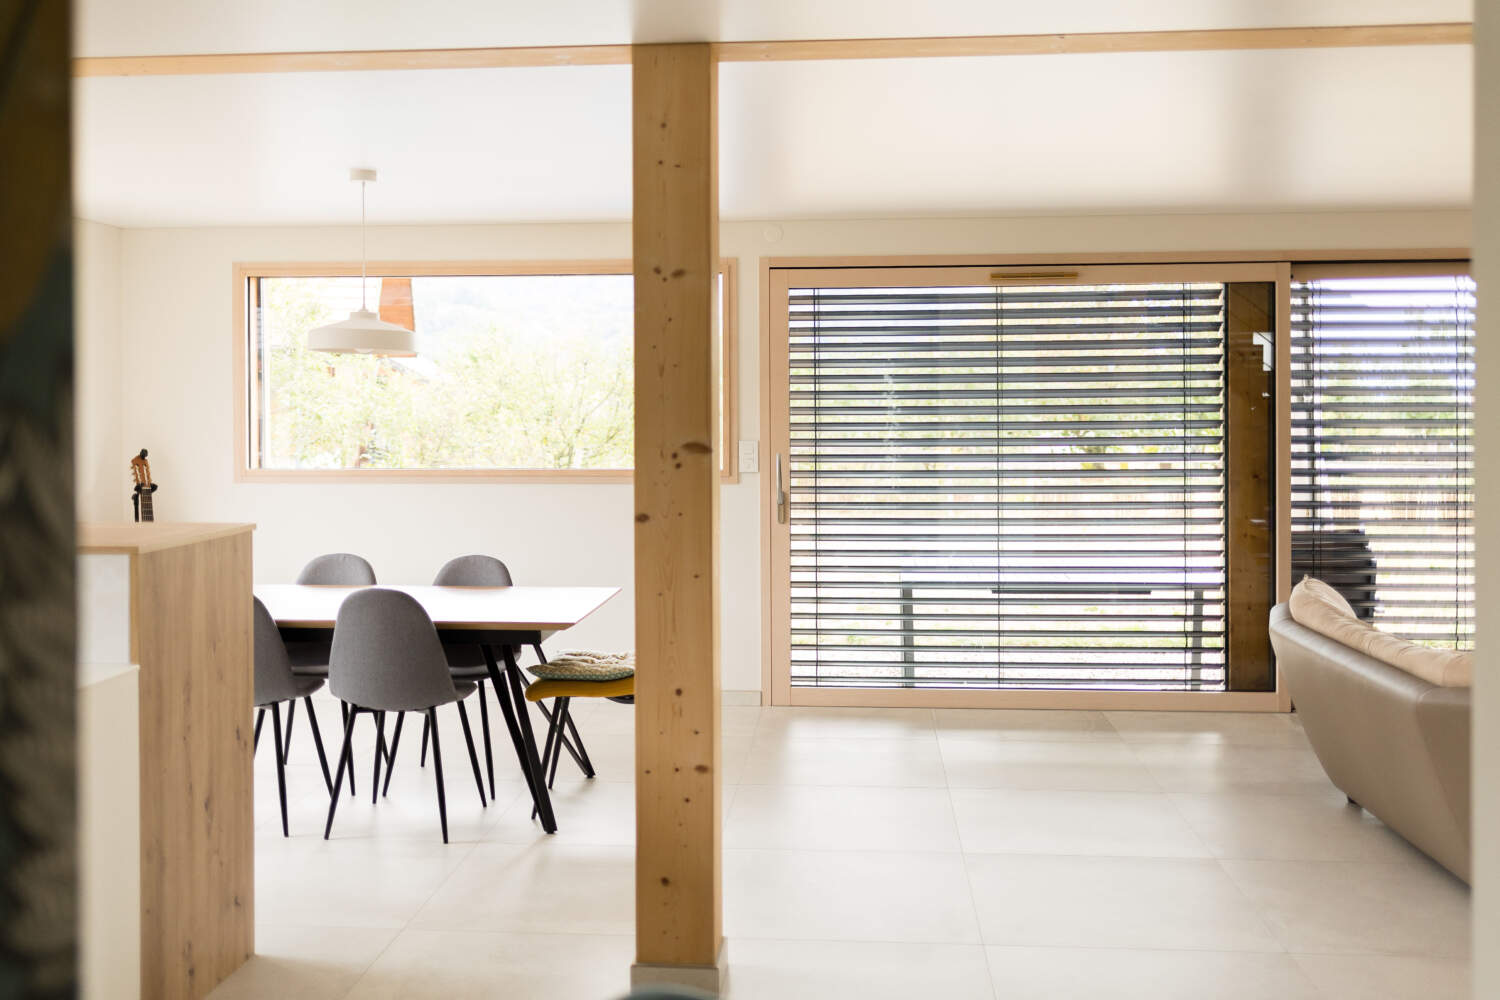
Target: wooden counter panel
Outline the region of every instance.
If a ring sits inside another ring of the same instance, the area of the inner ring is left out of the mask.
[[[253,643],[251,586],[251,534],[240,525],[233,533],[197,532],[195,541],[175,547],[137,550],[132,567],[132,651],[140,669],[142,996],[167,1000],[199,1000],[248,958],[253,950]]]

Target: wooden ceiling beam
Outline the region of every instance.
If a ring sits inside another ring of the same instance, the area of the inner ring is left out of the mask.
[[[1472,44],[1471,22],[1333,26],[941,37],[717,42],[711,46],[719,62],[759,62],[1206,51],[1458,45]],[[562,46],[81,57],[73,59],[74,77],[147,76],[466,69],[567,66],[629,65],[631,45]]]

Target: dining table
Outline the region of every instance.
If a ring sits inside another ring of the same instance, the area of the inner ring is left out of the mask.
[[[517,660],[522,646],[537,647],[549,637],[576,625],[621,592],[619,587],[526,586],[487,587],[380,584],[378,588],[399,591],[413,597],[429,615],[444,645],[478,646],[483,652],[487,671],[510,734],[519,765],[545,833],[556,833],[557,826],[525,697],[527,683]],[[331,641],[340,606],[350,594],[370,587],[291,584],[256,584],[254,594],[265,605],[285,641]]]

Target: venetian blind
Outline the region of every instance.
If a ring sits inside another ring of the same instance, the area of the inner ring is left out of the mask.
[[[1340,590],[1362,616],[1374,624],[1408,638],[1459,648],[1471,646],[1473,633],[1473,425],[1475,284],[1465,275],[1390,278],[1328,278],[1292,283],[1292,434],[1293,574],[1321,577]]]
[[[1033,287],[791,288],[789,300],[791,675],[793,685],[888,687],[1016,687],[1211,690],[1224,688],[1225,480],[1225,290],[1223,284],[1131,284]]]

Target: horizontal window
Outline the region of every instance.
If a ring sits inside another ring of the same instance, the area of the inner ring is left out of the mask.
[[[244,470],[269,473],[456,473],[515,472],[628,476],[633,464],[633,281],[628,261],[570,273],[565,265],[550,273],[498,273],[498,269],[409,267],[361,279],[356,268],[313,266],[244,268],[246,340]],[[381,319],[417,332],[416,357],[331,354],[308,350],[308,330],[344,319],[362,303],[362,295]],[[730,475],[732,334],[726,302],[732,283],[720,269],[718,317],[722,471]]]

